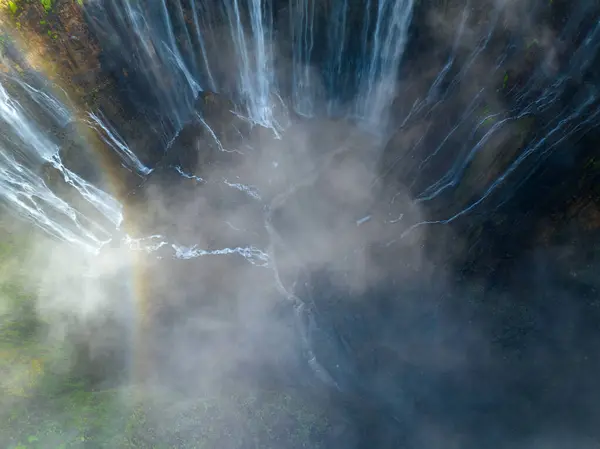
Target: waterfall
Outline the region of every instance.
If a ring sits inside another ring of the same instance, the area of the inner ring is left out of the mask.
[[[312,117],[315,113],[315,83],[319,81],[313,79],[314,75],[311,70],[310,64],[315,44],[314,28],[315,24],[315,11],[316,7],[313,1],[306,0],[290,0],[290,11],[291,35],[293,43],[292,58],[293,61],[291,87],[292,91],[291,98],[294,110],[299,114],[306,117]]]
[[[273,0],[227,0],[218,6],[205,0],[179,0],[169,10],[164,0],[153,2],[106,0],[85,7],[95,33],[102,39],[109,57],[122,60],[144,85],[151,97],[144,99],[150,110],[159,111],[156,119],[162,124],[163,137],[167,143],[193,116],[193,103],[199,92],[206,90],[223,93],[234,99],[239,109],[238,113],[254,124],[281,132],[285,120],[277,116],[280,112],[281,97],[288,98],[292,108],[300,115],[313,117],[320,108],[327,116],[352,115],[371,127],[378,128],[385,120],[385,108],[392,97],[413,8],[413,0],[386,0],[379,2],[375,12],[371,0],[358,7],[345,0],[334,0],[327,8],[312,0],[290,0],[286,29],[290,29],[291,45],[291,69],[287,79],[280,79],[284,72],[275,67],[276,56],[280,50],[276,45],[277,25]],[[326,59],[321,62],[316,61],[315,40],[323,34],[327,38]],[[354,30],[356,17],[366,17],[358,34]],[[290,92],[282,92],[280,85],[291,85]],[[324,85],[328,99],[320,94]],[[351,98],[355,99],[353,105],[344,104]]]
[[[405,129],[421,121],[431,122],[437,131],[424,133],[410,151],[423,151],[406,166],[406,182],[418,204],[441,200],[460,185],[487,148],[511,126],[533,116],[545,116],[544,126],[533,139],[526,140],[498,172],[479,187],[479,194],[457,208],[456,214],[423,223],[445,223],[465,214],[491,197],[502,186],[522,183],[514,173],[532,172],[558,144],[593,124],[598,113],[596,89],[588,82],[573,96],[573,80],[589,77],[600,48],[600,25],[591,23],[591,6],[580,3],[557,33],[557,43],[576,42],[571,55],[561,54],[563,70],[552,79],[549,74],[559,62],[554,45],[525,81],[506,91],[504,111],[490,111],[487,104],[499,89],[495,84],[503,64],[515,64],[515,49],[527,50],[524,40],[501,35],[500,25],[510,19],[511,2],[494,2],[483,20],[468,0],[456,13],[454,30],[448,35],[444,58],[435,75],[423,81],[425,95],[414,97],[405,85],[402,95],[396,93],[416,2],[412,0],[365,0],[361,2],[301,0],[226,0],[218,4],[204,0],[98,0],[82,6],[89,29],[101,47],[103,70],[114,74],[124,97],[137,107],[135,119],[148,124],[148,134],[157,133],[166,154],[184,126],[193,121],[199,122],[223,152],[223,145],[196,101],[202,91],[214,91],[232,100],[235,115],[254,125],[273,130],[278,137],[285,132],[282,110],[289,106],[298,116],[312,118],[346,118],[385,140],[389,131],[390,108],[395,100],[405,110],[398,126]],[[74,121],[70,110],[40,84],[14,71],[3,77],[0,93],[0,117],[4,124],[2,154],[3,198],[45,229],[68,240],[86,239],[98,244],[122,221],[119,203],[63,161],[59,144],[50,137],[49,126],[65,127]],[[123,165],[143,179],[155,171],[127,143],[128,137],[98,109],[86,112],[86,122],[120,158]],[[101,224],[59,199],[40,174],[42,167],[52,167],[70,187],[107,221]],[[68,226],[44,213],[44,206],[57,210],[73,223]],[[485,61],[490,80],[476,72]],[[539,5],[527,11],[534,17],[542,11]],[[586,36],[577,30],[585,21]]]
[[[63,127],[71,122],[71,115],[67,107],[51,94],[33,86],[21,79],[4,75],[0,80],[0,201],[12,212],[20,215],[50,234],[62,240],[81,245],[92,251],[99,249],[109,238],[122,221],[121,205],[111,196],[67,167],[61,156],[61,145],[51,137],[51,129],[48,124],[48,119]],[[77,203],[77,197],[64,198],[57,194],[44,178],[49,171],[53,172],[83,200],[99,214],[91,214],[78,209],[73,203]],[[20,86],[13,94],[9,92]]]
[[[147,133],[157,133],[165,153],[187,123],[198,120],[223,150],[221,142],[196,105],[197,96],[205,90],[217,92],[233,101],[236,115],[253,125],[271,129],[279,136],[286,131],[280,105],[288,106],[300,116],[310,118],[347,117],[369,132],[387,137],[391,103],[400,98],[396,92],[416,1],[412,0],[368,0],[358,3],[341,0],[322,2],[314,0],[227,0],[218,4],[204,0],[160,0],[152,3],[139,0],[104,0],[85,3],[83,8],[88,26],[103,51],[103,70],[124,72],[123,76],[116,74],[124,95],[137,107],[137,119],[149,124]],[[66,183],[115,227],[121,220],[120,207],[116,201],[63,162],[59,145],[50,137],[46,126],[66,126],[74,120],[70,109],[42,87],[14,71],[2,81],[2,119],[6,128],[3,141],[3,195],[31,218],[45,215],[43,208],[31,205],[43,200],[71,218],[74,235],[45,216],[43,228],[70,240],[83,229],[82,218],[68,203],[60,203],[38,173],[42,166],[53,167]],[[570,59],[570,67],[550,82],[547,71],[552,69],[549,56],[522,85],[509,91],[512,110],[486,114],[477,118],[492,90],[484,78],[477,75],[478,92],[471,95],[446,131],[445,124],[437,129],[439,136],[423,135],[416,145],[432,146],[416,162],[407,181],[418,203],[428,203],[441,198],[460,184],[483,151],[503,130],[527,117],[543,114],[560,101],[567,101],[570,80],[587,76],[600,47],[597,24],[579,39]],[[485,25],[470,23],[478,13],[466,1],[449,41],[446,59],[430,82],[426,94],[407,107],[401,125],[406,127],[426,117],[436,120],[442,109],[461,101],[458,93],[469,81],[484,57],[498,62],[490,71],[493,78],[518,46],[515,42],[492,49],[492,39],[499,39],[499,26],[510,4],[498,1],[487,13]],[[461,216],[490,196],[501,185],[507,184],[515,170],[534,170],[559,134],[565,138],[594,123],[598,93],[587,84],[587,91],[571,98],[571,106],[548,120],[543,133],[525,144],[501,173],[487,184],[487,189],[453,217]],[[154,172],[127,143],[128,137],[99,110],[86,112],[87,122],[122,160],[123,165],[143,178]],[[582,4],[571,14],[559,33],[561,43],[574,39],[589,7]],[[97,242],[111,231],[93,220],[87,238]],[[9,81],[21,91],[18,99],[4,85]],[[499,49],[499,54],[486,55]]]
[[[317,114],[317,104],[321,101],[319,85],[324,84],[328,95],[326,112],[328,116],[350,115],[374,131],[385,128],[386,110],[394,96],[398,73],[406,43],[414,5],[414,0],[382,0],[378,2],[368,0],[358,6],[345,0],[333,0],[327,8],[312,0],[290,0],[289,11],[290,28],[293,45],[292,54],[293,65],[292,74],[292,103],[296,112],[302,116],[313,117]],[[312,69],[315,50],[315,39],[322,34],[322,22],[327,27],[326,38],[327,45],[325,61],[319,71],[324,79],[318,79]]]
[[[192,112],[195,98],[203,88],[193,64],[195,60],[195,50],[189,40],[186,48],[178,42],[174,33],[175,27],[187,30],[181,13],[172,18],[164,0],[152,2],[121,0],[107,0],[100,2],[90,2],[85,8],[91,28],[102,42],[109,60],[106,64],[112,64],[111,59],[121,61],[128,69],[129,76],[135,76],[140,88],[144,91],[144,98],[137,100],[145,103],[150,111],[148,121],[158,121],[162,130],[162,138],[165,143],[172,139],[188,120]]]
[[[552,341],[560,343],[556,366],[565,366],[561,339],[546,338],[545,331],[567,319],[545,306],[553,293],[539,295],[544,310],[539,316],[522,300],[514,310],[507,301],[513,277],[520,295],[534,297],[555,260],[545,260],[529,285],[519,272],[524,252],[567,241],[564,223],[587,232],[598,228],[600,161],[594,151],[600,123],[600,6],[589,0],[358,0],[46,0],[1,2],[0,26],[13,36],[0,35],[0,208],[34,225],[70,249],[89,251],[105,271],[89,290],[107,290],[107,311],[131,294],[136,310],[123,319],[135,329],[135,368],[131,381],[161,399],[142,420],[163,425],[126,439],[139,445],[234,447],[287,447],[278,433],[289,424],[315,443],[315,426],[288,416],[287,388],[325,407],[340,400],[344,425],[319,419],[335,437],[322,447],[426,447],[447,439],[465,447],[482,447],[469,434],[514,436],[514,402],[496,404],[506,391],[524,392],[520,369],[540,388],[524,396],[524,417],[539,415],[531,406],[547,389],[538,382],[546,364],[535,361],[537,338],[550,359]],[[58,435],[23,433],[37,444],[55,448],[67,434],[96,447],[124,447],[115,441],[101,445],[72,422]],[[556,254],[570,273],[559,282],[590,297],[590,309],[597,293],[574,275],[561,246]],[[239,404],[219,400],[227,414],[209,406],[205,393],[236,396],[248,386],[254,397]],[[81,339],[111,332],[88,312],[95,325],[82,327]],[[578,324],[580,302],[560,299],[559,306]],[[105,396],[110,383],[94,382],[84,386],[95,398]],[[277,421],[265,432],[253,429],[246,417]],[[279,397],[287,404],[258,413],[266,397]],[[25,414],[48,382],[47,377],[22,404]],[[510,414],[505,430],[487,411]],[[78,399],[90,414],[108,409]],[[181,400],[195,415],[182,423]],[[337,437],[347,431],[362,441],[346,443]],[[516,434],[534,436],[531,419]],[[589,395],[582,394],[586,408],[574,418],[589,417]],[[484,387],[468,385],[472,375],[486,380]],[[90,360],[105,350],[100,344],[88,350]],[[59,289],[83,273],[74,268]],[[477,281],[464,302],[463,285]],[[564,399],[573,396],[568,372]],[[176,391],[176,407],[170,407],[170,391]],[[85,418],[94,429],[104,421]],[[517,329],[507,331],[506,322],[517,321]],[[569,343],[576,327],[567,322]],[[98,294],[79,300],[86,307]],[[138,425],[123,419],[127,432]],[[308,447],[297,438],[290,447]],[[215,443],[204,438],[215,430]],[[526,258],[542,259],[536,250]]]
[[[272,95],[276,92],[273,62],[273,26],[270,0],[249,0],[247,7],[248,11],[246,21],[239,0],[229,0],[224,2],[225,9],[237,62],[239,60],[237,88],[237,93],[246,108],[245,113],[252,122],[270,128],[277,128],[276,119],[273,115]],[[243,25],[249,21],[249,29]]]
[[[376,22],[372,46],[364,68],[360,70],[361,88],[357,103],[357,115],[371,127],[384,126],[381,121],[386,120],[385,112],[395,95],[399,66],[404,50],[413,9],[414,0],[380,0],[378,5]]]

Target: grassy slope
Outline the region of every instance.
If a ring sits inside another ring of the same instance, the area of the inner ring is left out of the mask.
[[[111,435],[104,435],[101,428],[107,424],[109,415],[114,417],[115,393],[98,394],[85,390],[83,380],[72,379],[68,374],[68,360],[66,347],[49,344],[42,339],[44,326],[36,315],[35,302],[35,284],[25,270],[30,247],[29,241],[34,234],[30,231],[19,230],[15,233],[15,227],[1,226],[2,238],[0,242],[0,391],[0,448],[55,448],[90,447],[87,440],[98,440],[99,447],[128,447],[122,441],[110,441]],[[110,434],[124,432],[115,432],[111,422]]]
[[[125,390],[94,391],[85,378],[73,378],[69,371],[71,357],[67,345],[50,345],[44,338],[44,323],[36,315],[35,283],[25,269],[29,254],[31,233],[22,229],[16,232],[3,228],[0,223],[0,360],[0,447],[8,449],[127,448],[217,448],[221,447],[294,448],[323,447],[318,442],[328,426],[326,417],[298,393],[281,391],[267,392],[248,392],[243,388],[203,400],[189,401],[183,406],[169,397],[168,412],[156,405],[136,406],[132,395]],[[153,419],[158,408],[158,416],[169,414],[169,425]]]

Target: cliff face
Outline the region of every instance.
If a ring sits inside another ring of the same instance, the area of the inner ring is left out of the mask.
[[[464,1],[416,1],[399,80],[399,91],[394,107],[393,133],[379,162],[386,196],[404,190],[413,198],[428,198],[421,202],[427,220],[451,220],[450,224],[430,227],[432,234],[462,235],[443,239],[442,259],[454,261],[458,267],[474,267],[479,259],[506,260],[500,253],[512,254],[540,241],[549,242],[571,229],[594,229],[598,198],[594,186],[599,172],[593,148],[596,136],[588,133],[595,122],[581,119],[544,141],[545,136],[558,124],[562,111],[580,106],[594,95],[590,88],[597,80],[597,53],[583,49],[584,40],[593,26],[594,6],[571,8],[566,1],[532,2],[520,5],[508,3],[502,11],[485,4],[468,6]],[[138,157],[150,166],[174,164],[191,171],[216,157],[211,147],[217,145],[205,125],[191,117],[174,146],[185,148],[164,160],[164,124],[156,113],[160,109],[145,76],[146,67],[121,48],[130,33],[123,28],[121,36],[106,34],[97,7],[83,8],[78,0],[49,1],[18,0],[5,2],[1,23],[11,30],[23,54],[5,45],[4,63],[41,70],[70,95],[79,110],[100,111],[108,123],[116,124]],[[234,104],[207,93],[191,108],[204,114],[207,124],[225,147],[238,145],[235,129],[246,135],[251,131],[231,114]],[[271,3],[282,64],[290,58],[291,42],[284,22],[290,12],[286,2]],[[323,42],[328,31],[324,18],[332,14],[336,2],[306,3],[315,16],[314,39]],[[127,178],[112,150],[92,135],[88,136],[120,177]],[[542,156],[531,155],[487,197],[487,190],[510,169],[515,160],[537,145]],[[187,4],[178,11],[178,5],[169,3],[170,12],[188,26],[193,26],[192,12]],[[365,20],[363,3],[346,10],[347,27]],[[101,12],[116,24],[122,15],[116,1]],[[191,45],[184,28],[174,27],[174,34],[181,45]],[[554,98],[538,109],[523,105],[546,97]],[[321,45],[312,56],[317,65],[323,62],[325,47]],[[350,33],[347,47],[359,47],[359,33]],[[140,182],[135,176],[121,186],[123,194]],[[166,71],[157,75],[167,86],[177,82]],[[191,150],[198,138],[213,142],[200,144],[206,151]],[[432,186],[444,179],[448,187],[438,194]],[[561,89],[551,90],[551,79],[560,79]],[[474,203],[479,203],[472,213],[462,213]],[[433,249],[441,244],[432,238]],[[503,249],[493,249],[499,240]],[[182,47],[183,54],[194,50]],[[361,43],[372,46],[372,40]]]
[[[2,3],[0,10],[0,24],[4,33],[2,41],[2,67],[7,76],[2,83],[27,109],[51,140],[59,146],[63,162],[88,180],[120,194],[129,189],[128,172],[124,170],[117,154],[89,125],[90,119],[87,112],[100,113],[110,123],[118,123],[126,129],[132,120],[123,113],[121,96],[109,76],[100,65],[101,47],[90,32],[81,2],[76,0],[39,1],[29,0],[13,0]],[[54,96],[61,105],[52,105],[47,108],[29,104],[43,97],[45,91]],[[47,180],[54,186],[60,188],[60,177],[48,167]],[[104,173],[110,173],[109,183],[102,179]],[[97,170],[97,157],[100,161],[101,169]],[[27,84],[18,84],[18,79]]]
[[[442,265],[451,263],[463,274],[474,271],[485,277],[540,244],[550,244],[595,226],[575,212],[574,203],[584,202],[588,217],[598,206],[598,194],[593,185],[598,176],[594,145],[596,138],[594,112],[598,104],[594,86],[598,81],[598,53],[590,43],[596,26],[597,6],[562,2],[538,2],[504,3],[502,10],[485,3],[470,6],[460,1],[421,1],[416,5],[400,81],[400,92],[395,105],[399,117],[411,116],[399,126],[388,143],[381,165],[389,184],[419,200],[427,220],[442,222],[426,230],[431,253]]]
[[[474,6],[458,0],[423,0],[415,3],[394,106],[393,134],[380,160],[380,172],[388,202],[400,190],[419,200],[427,221],[452,220],[448,225],[431,225],[431,251],[444,263],[451,261],[461,270],[472,270],[484,260],[494,267],[537,242],[552,242],[574,229],[594,230],[598,198],[594,187],[598,174],[593,147],[596,136],[588,133],[595,122],[581,118],[544,142],[545,136],[559,123],[562,111],[579,107],[594,95],[590,88],[597,80],[597,54],[581,48],[593,25],[594,6],[572,8],[564,1],[506,4],[503,10],[491,8],[486,2]],[[174,143],[179,149],[164,159],[165,130],[156,96],[147,94],[161,87],[149,85],[145,72],[149,68],[132,56],[143,42],[131,43],[134,52],[121,48],[128,41],[129,30],[103,29],[102,23],[117,23],[124,18],[118,2],[111,2],[102,11],[93,5],[85,8],[76,0],[39,1],[17,0],[3,3],[2,24],[13,34],[23,53],[6,45],[4,64],[41,70],[75,102],[75,110],[100,112],[107,122],[116,125],[141,161],[151,166],[179,165],[190,173],[218,156],[213,147],[219,146],[205,125],[192,117]],[[224,147],[239,145],[239,136],[249,136],[250,130],[229,112],[236,107],[223,97],[205,94],[189,110],[203,113],[207,124]],[[291,30],[284,25],[291,11],[287,2],[271,2],[281,63],[285,65],[291,57]],[[91,133],[88,137],[122,182],[121,193],[129,192],[140,180],[123,171],[113,151]],[[314,40],[324,42],[329,31],[325,20],[335,9],[337,2],[306,3],[315,18]],[[190,6],[167,2],[171,16],[191,28],[194,24]],[[487,190],[510,169],[515,160],[537,145],[542,156],[533,153],[487,197]],[[348,27],[364,27],[364,4],[355,4],[345,12]],[[184,54],[194,51],[185,27],[172,28]],[[372,39],[363,42],[359,32],[349,34],[346,48],[373,47]],[[318,46],[310,62],[319,66],[326,57],[326,46]],[[166,71],[156,74],[165,86],[173,86],[176,80]],[[525,105],[545,97],[554,97],[538,110]],[[434,195],[436,182],[449,187]],[[560,80],[560,89],[551,90],[552,79]],[[472,212],[464,213],[474,202],[478,204]],[[199,144],[205,151],[191,149]]]

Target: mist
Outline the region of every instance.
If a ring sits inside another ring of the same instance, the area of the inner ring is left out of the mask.
[[[598,174],[596,156],[599,103],[596,68],[600,40],[596,6],[585,2],[497,1],[344,1],[226,1],[216,6],[202,0],[61,2],[13,2],[2,15],[2,72],[0,76],[0,383],[0,446],[10,448],[425,448],[591,448],[598,443],[600,350],[597,246]]]

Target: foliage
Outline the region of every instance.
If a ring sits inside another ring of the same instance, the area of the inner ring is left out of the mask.
[[[52,8],[53,4],[53,0],[40,0],[43,7],[46,12],[49,12]]]
[[[43,323],[36,315],[35,289],[25,267],[28,254],[30,234],[9,232],[1,228],[4,237],[0,246],[0,447],[14,449],[80,447],[90,427],[89,422],[97,422],[108,411],[110,395],[105,395],[99,398],[82,388],[82,382],[75,382],[65,375],[64,365],[66,360],[65,347],[48,344],[42,337]]]
[[[273,391],[251,392],[242,387],[231,388],[212,397],[184,398],[169,398],[165,407],[157,406],[156,400],[141,400],[139,393],[119,385],[100,389],[83,376],[74,374],[72,352],[66,342],[51,345],[45,337],[45,323],[36,313],[35,282],[26,268],[32,236],[27,233],[17,234],[5,232],[0,228],[5,237],[0,243],[0,447],[8,449],[60,449],[97,448],[126,449],[199,448],[234,447],[287,448],[322,447],[315,443],[308,445],[316,433],[322,433],[327,427],[327,420],[297,392]]]

